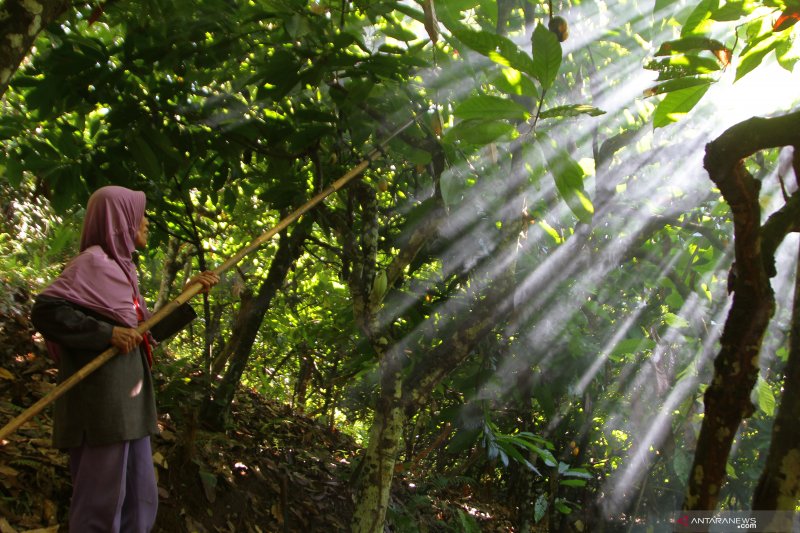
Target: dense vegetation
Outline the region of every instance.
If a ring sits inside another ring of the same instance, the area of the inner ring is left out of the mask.
[[[189,271],[215,267],[377,150],[379,156],[353,181],[227,273],[218,289],[197,303],[203,319],[162,351],[161,406],[179,408],[189,426],[235,435],[234,398],[243,387],[276,399],[354,437],[363,446],[353,477],[352,531],[417,531],[416,515],[443,486],[483,492],[513,508],[514,531],[618,528],[669,522],[677,509],[797,509],[800,493],[800,355],[794,299],[796,253],[783,244],[797,228],[800,115],[780,90],[800,55],[796,39],[800,8],[794,0],[658,0],[654,2],[555,0],[328,1],[256,0],[250,2],[121,0],[103,3],[7,0],[0,5],[0,200],[3,210],[0,268],[4,284],[36,292],[76,250],[83,204],[92,190],[109,182],[146,191],[154,236],[139,261],[143,286],[157,309],[178,294]],[[462,508],[443,529],[478,530],[478,519]],[[414,498],[392,498],[411,476]],[[766,80],[759,93],[741,91],[753,80]],[[7,291],[0,305],[14,308],[13,291]],[[772,118],[743,121],[757,110]]]

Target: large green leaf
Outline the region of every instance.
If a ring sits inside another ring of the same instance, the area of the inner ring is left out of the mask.
[[[539,81],[544,91],[548,89],[552,86],[561,64],[562,58],[562,51],[560,42],[554,33],[550,31],[541,24],[539,24],[534,31],[532,39],[533,45],[533,75]]]
[[[745,48],[745,50],[740,58],[736,71],[735,80],[739,79],[759,66],[762,62],[765,56],[770,52],[776,49],[780,41],[773,35],[771,35],[761,40],[754,46],[750,48]]]
[[[755,390],[756,397],[759,408],[768,416],[774,416],[774,414],[776,403],[775,397],[767,381],[759,375]]]
[[[800,51],[797,47],[793,46],[793,41],[786,39],[779,42],[776,48],[776,55],[778,62],[783,68],[789,72],[793,71],[796,63],[800,60]]]
[[[493,78],[491,83],[499,90],[511,95],[526,96],[538,98],[538,91],[535,84],[530,77],[515,69],[510,68],[506,68],[498,75]]]
[[[658,80],[660,81],[690,76],[713,73],[721,69],[721,64],[716,59],[694,55],[684,55],[683,54],[673,56],[667,59],[649,62],[645,68],[659,72]]]
[[[751,13],[755,7],[755,3],[748,0],[728,0],[724,5],[712,11],[711,18],[716,21],[735,21]]]
[[[679,120],[695,107],[705,94],[711,84],[702,84],[695,86],[678,90],[667,94],[664,99],[660,102],[655,111],[653,121],[655,128],[663,127]]]
[[[565,201],[570,209],[581,222],[589,222],[593,216],[594,208],[583,187],[584,172],[581,166],[564,150],[557,150],[550,158],[548,165],[554,177],[556,187],[560,195]]]
[[[510,139],[515,137],[517,133],[514,126],[506,122],[498,120],[483,120],[473,119],[460,122],[446,132],[443,138],[446,142],[462,141],[470,144],[481,145],[490,143],[498,140],[504,137]]]
[[[676,79],[669,80],[649,88],[644,91],[644,95],[648,97],[660,94],[664,94],[684,89],[701,85],[708,85],[714,81],[710,77],[684,77]]]
[[[530,117],[530,113],[524,107],[509,99],[499,97],[490,95],[480,95],[471,97],[457,105],[454,110],[454,115],[459,118],[464,119],[509,119],[526,120]]]
[[[714,13],[718,11],[719,7],[719,0],[702,0],[691,13],[681,29],[681,35],[686,36],[696,34],[703,34],[709,29],[713,21],[712,18]]]
[[[511,67],[534,76],[535,69],[534,60],[507,38],[487,31],[476,31],[460,25],[451,30],[454,36],[466,46],[479,53],[488,57],[495,62],[502,65]]]

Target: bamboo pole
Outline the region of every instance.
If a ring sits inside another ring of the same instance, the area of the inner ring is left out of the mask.
[[[278,224],[265,232],[213,270],[218,275],[228,270],[272,238],[333,193],[339,190],[359,175],[376,159],[381,155],[383,147],[391,140],[416,121],[411,119],[388,136],[357,165],[325,189],[317,194],[293,212],[278,222]],[[81,381],[119,353],[118,348],[110,347],[80,369],[0,429],[0,441],[6,438]],[[137,331],[143,334],[197,294],[203,289],[203,284],[195,283],[187,288],[178,296],[160,309],[149,318],[138,326]]]

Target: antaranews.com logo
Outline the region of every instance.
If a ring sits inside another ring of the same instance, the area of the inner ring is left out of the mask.
[[[688,527],[696,525],[708,526],[713,525],[722,525],[737,529],[748,530],[756,530],[758,526],[757,518],[751,517],[690,517],[685,514],[675,521],[683,527]]]
[[[673,531],[681,533],[704,532],[731,532],[742,531],[788,533],[800,533],[800,513],[781,511],[680,511],[675,514],[673,521]]]

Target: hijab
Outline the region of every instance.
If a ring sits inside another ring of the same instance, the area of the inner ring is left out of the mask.
[[[139,290],[137,273],[132,258],[135,247],[135,237],[145,213],[146,198],[144,192],[131,190],[120,186],[105,186],[94,192],[87,203],[80,244],[80,254],[70,261],[57,279],[43,291],[43,295],[60,298],[98,313],[116,323],[135,328],[140,320],[136,308],[137,302],[145,319],[150,316]]]

